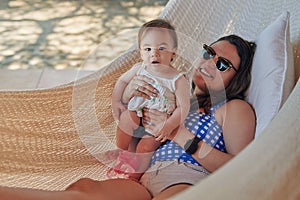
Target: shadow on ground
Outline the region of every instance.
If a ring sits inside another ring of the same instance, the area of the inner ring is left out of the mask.
[[[168,0],[162,0],[158,1],[152,0],[123,1],[119,0],[71,0],[67,1],[61,0],[16,0],[12,1],[6,0],[1,0],[0,9],[0,68],[13,69],[23,69],[42,68],[46,67],[58,69],[71,68],[78,68],[91,51],[96,48],[99,44],[116,37],[116,35],[125,30],[136,29],[143,23],[158,16]],[[103,63],[98,65],[101,65],[115,57],[132,45],[132,37],[126,43],[126,37],[122,37],[122,42],[115,42],[108,54],[103,55]]]

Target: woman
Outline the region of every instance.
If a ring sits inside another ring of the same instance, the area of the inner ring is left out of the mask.
[[[205,45],[201,58],[194,66],[192,78],[193,84],[193,97],[191,101],[191,110],[184,127],[179,128],[171,134],[166,136],[158,136],[157,140],[162,141],[170,140],[160,147],[154,154],[151,166],[138,182],[127,179],[116,179],[101,181],[96,181],[89,179],[81,179],[68,187],[65,191],[53,192],[24,189],[0,188],[0,199],[121,199],[164,199],[184,190],[216,170],[227,162],[237,154],[253,140],[255,129],[255,114],[251,106],[244,100],[245,94],[250,83],[252,61],[255,49],[255,44],[246,41],[236,35],[229,35],[218,40],[209,46]],[[142,96],[148,98],[155,95],[155,89],[146,83],[150,81],[144,77],[135,77],[128,85],[123,96],[123,103],[133,96]],[[145,112],[144,120],[148,124],[147,128],[154,128],[156,122],[162,120],[158,111],[150,110]]]

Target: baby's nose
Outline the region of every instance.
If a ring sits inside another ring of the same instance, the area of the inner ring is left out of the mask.
[[[152,49],[151,54],[152,56],[159,55],[159,49]]]

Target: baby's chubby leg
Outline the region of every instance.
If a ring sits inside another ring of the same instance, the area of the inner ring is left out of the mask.
[[[117,129],[116,136],[116,143],[117,147],[122,149],[124,150],[128,150],[129,145],[132,139],[133,131],[134,130],[139,127],[139,118],[134,111],[130,111],[126,110],[121,114],[119,123]]]
[[[144,172],[148,169],[152,156],[154,152],[161,144],[160,142],[156,141],[154,137],[148,136],[144,136],[139,142],[136,149],[137,160],[139,164],[135,174],[131,174],[130,177],[138,180]]]

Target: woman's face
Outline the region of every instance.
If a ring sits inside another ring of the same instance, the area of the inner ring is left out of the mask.
[[[201,93],[216,92],[224,90],[230,82],[237,72],[233,68],[229,68],[227,71],[223,72],[219,71],[216,67],[216,63],[219,57],[225,58],[230,61],[237,70],[239,66],[240,62],[240,58],[237,51],[236,47],[227,41],[220,41],[215,43],[211,46],[217,55],[210,59],[206,60],[201,57],[194,65],[194,70],[192,79],[196,87],[195,89],[195,93]]]

